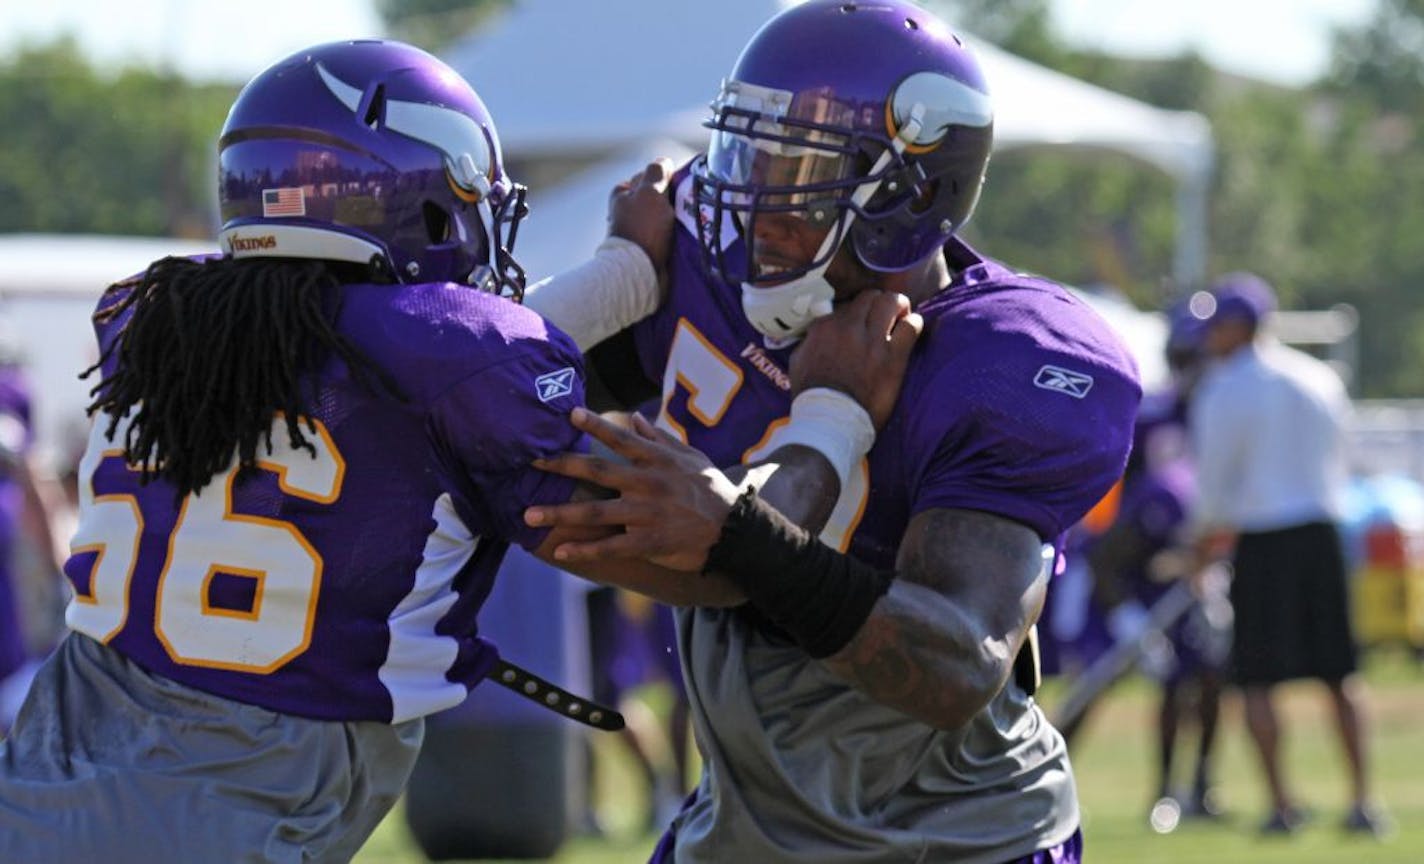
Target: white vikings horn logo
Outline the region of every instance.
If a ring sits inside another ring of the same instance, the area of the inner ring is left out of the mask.
[[[442,153],[451,180],[460,188],[482,199],[490,190],[489,174],[494,161],[491,146],[483,130],[475,120],[461,112],[429,104],[387,100],[384,107],[384,126],[389,130],[434,147]],[[315,68],[328,90],[354,114],[358,112],[363,92],[339,79],[318,62]]]
[[[906,145],[911,152],[933,149],[945,136],[952,125],[960,125],[981,128],[989,126],[993,120],[992,104],[988,95],[945,75],[929,71],[912,74],[897,86],[887,106],[887,118],[892,134],[896,135],[906,126],[916,106],[922,106],[923,120],[918,132]]]

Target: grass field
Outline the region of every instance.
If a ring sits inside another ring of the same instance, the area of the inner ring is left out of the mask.
[[[1235,698],[1226,700],[1217,764],[1220,791],[1231,819],[1224,824],[1185,824],[1174,834],[1159,837],[1147,827],[1146,815],[1151,795],[1153,693],[1148,685],[1133,680],[1124,684],[1094,713],[1075,748],[1074,759],[1083,811],[1087,861],[1093,864],[1366,864],[1419,864],[1424,861],[1424,669],[1394,654],[1372,658],[1367,668],[1376,785],[1398,829],[1387,843],[1342,834],[1337,828],[1347,802],[1343,757],[1335,743],[1324,694],[1307,683],[1282,688],[1287,724],[1286,774],[1317,819],[1295,837],[1264,839],[1254,833],[1267,806]],[[639,832],[643,802],[627,762],[610,740],[597,743],[596,756],[606,767],[599,790],[600,810],[612,829],[610,839],[571,839],[551,861],[557,864],[620,864],[645,861],[657,837]],[[425,860],[396,812],[386,820],[356,860],[362,864],[416,864]],[[1055,692],[1050,688],[1043,697],[1049,705]]]

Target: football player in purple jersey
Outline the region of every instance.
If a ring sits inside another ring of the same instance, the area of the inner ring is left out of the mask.
[[[55,517],[57,492],[33,450],[30,385],[17,348],[7,334],[0,333],[0,735],[4,734],[13,721],[44,650],[27,639],[38,628],[26,617],[45,608],[33,599],[48,587],[27,582],[42,577],[47,583],[57,571],[56,546],[51,531]]]
[[[676,649],[675,626],[671,608],[636,594],[612,588],[595,588],[586,594],[593,698],[602,704],[618,707],[628,724],[620,735],[644,782],[648,826],[660,828],[679,808],[687,793],[686,758],[688,711]],[[640,691],[649,685],[664,686],[670,703],[665,724],[657,717]],[[598,817],[591,811],[585,820],[597,829]],[[597,784],[597,763],[591,783]]]
[[[1218,723],[1220,697],[1230,643],[1231,612],[1225,571],[1217,566],[1200,573],[1191,572],[1194,560],[1186,532],[1186,518],[1195,496],[1195,477],[1187,443],[1183,389],[1158,392],[1142,404],[1130,460],[1124,475],[1120,508],[1112,525],[1085,549],[1099,601],[1109,610],[1106,619],[1118,653],[1127,644],[1141,656],[1140,665],[1162,687],[1158,713],[1156,798],[1149,815],[1150,825],[1161,834],[1175,830],[1183,818],[1216,818],[1221,815],[1211,782],[1211,763]],[[1178,728],[1190,709],[1199,731],[1192,783],[1184,795],[1172,783]],[[1176,382],[1183,387],[1194,370],[1173,365]],[[1083,678],[1101,685],[1092,701],[1107,693],[1109,680],[1096,681],[1091,668]],[[1085,705],[1070,722],[1076,730],[1086,713]]]
[[[1171,384],[1144,402],[1138,424],[1148,470],[1160,476],[1161,493],[1143,497],[1161,500],[1155,527],[1145,506],[1137,520],[1144,540],[1155,535],[1170,543],[1169,553],[1158,558],[1167,577],[1192,578],[1197,599],[1181,622],[1168,630],[1176,659],[1170,674],[1162,682],[1162,698],[1158,710],[1159,799],[1154,805],[1150,822],[1159,831],[1171,824],[1174,812],[1188,819],[1216,819],[1224,815],[1212,782],[1212,765],[1232,629],[1232,610],[1229,598],[1229,574],[1221,567],[1211,567],[1197,574],[1183,574],[1181,541],[1185,510],[1178,511],[1169,498],[1190,504],[1195,496],[1195,470],[1191,456],[1187,414],[1191,396],[1207,363],[1204,347],[1207,325],[1204,314],[1194,307],[1195,294],[1167,310],[1169,330],[1165,350]],[[1184,718],[1197,724],[1198,742],[1193,761],[1192,785],[1184,797],[1174,791],[1171,780],[1179,727]]]
[[[28,389],[17,369],[9,364],[0,365],[0,735],[9,727],[33,669],[27,670],[28,661],[21,608],[20,586],[16,578],[16,544],[21,515],[16,473],[24,462],[30,439],[30,405]]]
[[[105,292],[93,317],[99,346],[93,429],[79,469],[79,522],[64,569],[73,592],[65,617],[72,632],[40,671],[0,756],[0,861],[348,861],[401,793],[417,753],[426,715],[457,704],[494,668],[514,674],[478,632],[475,620],[509,542],[547,558],[562,539],[584,534],[526,526],[522,511],[584,495],[572,480],[533,469],[534,459],[588,446],[566,417],[584,399],[581,356],[569,338],[517,303],[526,279],[510,252],[524,209],[524,190],[506,174],[493,121],[469,84],[429,54],[401,43],[367,40],[319,45],[286,58],[255,77],[237,97],[218,140],[222,255],[163,259]],[[741,597],[730,581],[631,561],[577,566],[579,572],[670,601],[720,605]],[[631,269],[654,278],[645,254],[625,247],[601,250],[588,271],[551,284]],[[898,380],[913,342],[912,332],[882,353],[890,362],[865,374]],[[561,711],[596,722],[588,705],[555,700]]]
[[[540,465],[619,490],[617,499],[530,508],[529,524],[616,527],[608,538],[558,547],[556,557],[572,563],[640,555],[679,569],[697,568],[730,579],[747,597],[740,607],[682,610],[679,642],[704,770],[700,785],[653,854],[656,861],[858,862],[943,861],[980,864],[1081,861],[1078,805],[1066,748],[1031,696],[1031,675],[1012,674],[1039,611],[1059,538],[1112,486],[1124,467],[1141,390],[1130,353],[1105,322],[1058,284],[1010,269],[970,248],[958,235],[976,204],[991,145],[992,102],[975,57],[943,23],[911,3],[812,0],[776,15],[751,38],[714,101],[710,149],[673,177],[672,214],[677,221],[664,293],[652,282],[640,286],[654,312],[627,330],[642,376],[663,386],[655,425],[636,417],[630,430],[577,410],[572,421],[626,456],[626,464],[568,453]],[[898,397],[848,399],[823,377],[828,369],[855,367],[875,352],[877,328],[858,323],[893,303],[923,327]],[[741,468],[771,446],[807,445],[824,456],[822,478],[789,504],[768,507],[758,476]],[[610,302],[552,303],[534,293],[534,306],[573,335],[608,330]]]

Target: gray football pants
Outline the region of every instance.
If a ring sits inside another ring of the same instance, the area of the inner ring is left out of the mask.
[[[348,862],[399,797],[412,768],[423,736],[423,719],[397,725],[366,722],[325,722],[285,715],[203,693],[145,672],[116,652],[87,637],[70,634],[40,670],[9,739],[0,745],[0,860],[9,864],[212,862]]]

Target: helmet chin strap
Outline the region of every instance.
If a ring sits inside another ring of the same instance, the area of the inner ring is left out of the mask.
[[[466,277],[467,284],[486,292],[499,293],[497,236],[493,224],[494,215],[486,200],[482,198],[476,207],[482,223],[485,228],[488,257],[487,262],[476,265]]]
[[[832,312],[835,289],[823,276],[834,255],[837,237],[842,243],[848,236],[858,208],[863,207],[883,183],[883,178],[872,183],[860,184],[850,196],[851,205],[842,210],[840,231],[832,229],[823,241],[814,258],[822,263],[788,282],[773,287],[762,287],[747,283],[742,284],[742,307],[749,322],[766,337],[767,347],[780,348],[793,344],[800,339],[813,321]],[[917,137],[923,125],[924,106],[917,103],[911,110],[907,121],[867,173],[872,176],[884,171],[892,159],[902,155],[908,143]]]
[[[494,214],[489,204],[489,198],[492,188],[487,178],[477,170],[470,155],[466,153],[460,156],[461,167],[471,179],[478,196],[476,208],[486,235],[488,261],[483,264],[477,264],[466,278],[467,283],[479,289],[493,293],[499,293],[497,232],[494,223]]]
[[[745,282],[742,286],[742,307],[749,322],[766,337],[766,344],[772,348],[785,347],[799,340],[811,322],[818,318],[831,313],[833,307],[834,289],[823,277],[827,264],[823,264],[783,285],[762,288]]]

